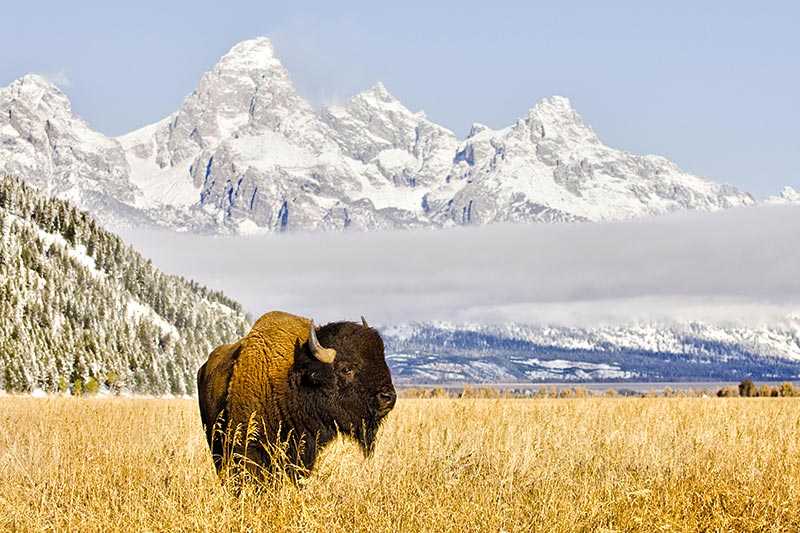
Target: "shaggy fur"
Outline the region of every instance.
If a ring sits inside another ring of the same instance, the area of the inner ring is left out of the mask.
[[[276,466],[270,444],[282,444],[292,472],[311,470],[318,451],[340,431],[356,439],[367,455],[371,452],[380,422],[394,405],[395,394],[388,368],[385,362],[383,341],[376,331],[363,325],[347,322],[329,324],[316,330],[321,345],[337,350],[333,364],[323,363],[314,358],[308,346],[310,320],[281,312],[270,312],[260,317],[246,337],[236,343],[217,347],[198,373],[198,392],[201,415],[217,471],[223,468],[223,443],[220,437],[239,426],[244,433],[251,418],[259,431],[257,442],[233,447],[234,456],[246,456],[250,472],[262,472]]]

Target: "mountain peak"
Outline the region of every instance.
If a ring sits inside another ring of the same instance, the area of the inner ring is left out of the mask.
[[[529,127],[537,130],[542,137],[560,137],[578,142],[587,142],[593,144],[600,142],[592,128],[585,123],[582,118],[573,107],[569,99],[563,96],[554,95],[542,99],[530,110],[524,123]]]
[[[767,203],[780,204],[800,204],[800,191],[790,186],[785,186],[782,190],[780,194],[776,196],[770,196],[766,201]]]
[[[467,140],[468,139],[472,138],[481,133],[485,131],[490,131],[491,129],[487,125],[478,122],[474,122],[471,126],[470,130],[467,136]]]
[[[376,82],[367,92],[371,93],[384,99],[394,99],[393,95],[391,95],[385,86],[381,81]]]
[[[271,41],[264,36],[238,42],[208,71],[201,78],[195,90],[185,100],[177,112],[166,121],[158,123],[155,133],[147,128],[143,137],[136,137],[135,142],[142,154],[148,153],[148,136],[154,135],[159,138],[155,163],[159,169],[175,166],[199,155],[202,150],[212,150],[243,127],[264,128],[285,133],[292,131],[296,133],[309,121],[313,111],[310,105],[297,94],[287,72],[276,55]]]
[[[56,85],[52,83],[45,77],[41,75],[33,73],[29,73],[19,78],[12,83],[23,84],[28,84],[32,85],[48,90],[60,92],[60,91]]]
[[[425,112],[421,110],[415,112],[406,107],[397,97],[390,93],[383,83],[379,81],[368,89],[361,92],[352,97],[349,106],[350,108],[363,106],[383,112],[390,112],[407,116],[412,117],[414,121],[422,119],[427,119]]]
[[[45,77],[39,74],[29,73],[13,81],[8,87],[13,91],[23,94],[35,93],[39,95],[46,93],[65,97],[62,91]]]
[[[543,98],[536,103],[534,107],[529,110],[529,115],[536,115],[543,118],[557,119],[560,121],[566,121],[583,123],[583,121],[572,105],[570,100],[566,97],[556,95]]]
[[[56,86],[44,77],[38,74],[27,74],[12,82],[9,86],[4,89],[0,90],[0,95],[4,90],[12,101],[16,100],[29,109],[35,109],[44,106],[48,112],[66,116],[70,116],[72,112],[70,102],[66,95]]]
[[[548,97],[543,98],[537,105],[547,107],[564,111],[574,111],[574,109],[569,98],[564,96],[557,95],[553,95]]]
[[[355,96],[354,99],[368,99],[386,103],[394,103],[399,101],[395,96],[390,93],[383,83],[379,81],[368,89],[363,91]]]
[[[785,186],[782,191],[781,196],[788,199],[800,200],[800,191],[796,189],[791,186]]]
[[[275,53],[274,48],[270,39],[266,37],[259,37],[242,41],[233,46],[220,60],[216,65],[226,69],[249,70],[267,70],[282,66]]]

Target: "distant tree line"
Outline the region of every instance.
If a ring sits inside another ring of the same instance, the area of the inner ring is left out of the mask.
[[[793,397],[800,396],[800,388],[795,387],[791,382],[784,382],[775,386],[771,386],[767,384],[757,385],[750,379],[745,379],[739,383],[738,387],[729,386],[719,389],[716,396],[723,397]]]
[[[400,386],[398,392],[399,397],[422,399],[452,398],[473,399],[507,399],[511,398],[556,399],[603,397],[633,397],[650,398],[709,397],[715,395],[719,397],[800,397],[800,389],[788,381],[772,386],[767,384],[757,385],[747,378],[737,386],[725,386],[716,391],[693,387],[675,389],[670,387],[659,389],[657,384],[653,384],[654,389],[647,391],[638,391],[627,389],[623,385],[619,388],[604,388],[592,389],[582,386],[543,385],[537,388],[516,388],[512,385],[497,386],[485,385],[470,385],[442,387],[438,386],[428,387]]]

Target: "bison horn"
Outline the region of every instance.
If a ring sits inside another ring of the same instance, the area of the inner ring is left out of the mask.
[[[361,316],[362,325],[367,328],[369,327],[369,326],[364,316]]]
[[[324,348],[319,342],[317,338],[313,319],[310,323],[309,339],[308,343],[311,351],[315,358],[324,363],[329,364],[333,363],[337,352],[331,348]]]

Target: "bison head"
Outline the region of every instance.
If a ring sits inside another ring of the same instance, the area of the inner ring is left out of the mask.
[[[296,347],[293,372],[306,403],[321,426],[330,431],[338,430],[354,438],[368,457],[373,451],[375,438],[381,422],[395,405],[396,395],[385,358],[383,341],[377,331],[369,327],[362,317],[362,324],[347,322],[330,323],[317,329],[311,322],[308,343]]]

